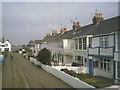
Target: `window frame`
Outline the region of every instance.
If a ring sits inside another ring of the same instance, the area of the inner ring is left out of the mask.
[[[79,50],[78,49],[78,39],[75,39],[75,49]]]
[[[109,37],[107,36],[103,36],[105,37],[100,37],[99,41],[100,39],[100,45],[99,43],[100,47],[108,47],[109,45]]]
[[[102,70],[110,72],[111,70],[110,66],[111,68],[111,63],[109,59],[100,59],[100,64],[99,68]]]
[[[83,38],[79,38],[79,44],[78,47],[79,45],[78,49],[81,50],[87,50],[87,37],[81,37]]]

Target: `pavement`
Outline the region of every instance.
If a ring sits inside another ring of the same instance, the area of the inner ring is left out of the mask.
[[[2,89],[2,64],[0,64],[0,89]]]
[[[3,77],[2,84],[3,82],[2,87],[5,88],[71,88],[71,89],[73,88],[61,80],[50,74],[45,71],[41,68],[37,66],[36,66],[31,62],[30,61],[19,54],[15,53],[10,53],[5,61],[3,68]],[[13,59],[10,58],[11,54],[13,57]]]

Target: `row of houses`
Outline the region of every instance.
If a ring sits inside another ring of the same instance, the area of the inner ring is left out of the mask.
[[[95,13],[95,15],[92,20],[93,22],[90,24],[85,26],[81,26],[79,22],[73,22],[72,30],[67,30],[65,27],[61,28],[60,33],[57,33],[57,31],[53,31],[52,34],[47,34],[42,41],[40,41],[39,45],[39,49],[36,54],[37,56],[38,51],[39,51],[44,48],[46,48],[50,50],[52,54],[52,59],[58,62],[63,64],[61,65],[66,65],[70,64],[74,62],[78,63],[81,66],[88,67],[88,72],[90,75],[97,76],[99,75],[105,77],[115,80],[116,82],[120,82],[120,27],[119,29],[120,24],[119,19],[120,18],[119,16],[104,20],[103,15],[100,13]]]

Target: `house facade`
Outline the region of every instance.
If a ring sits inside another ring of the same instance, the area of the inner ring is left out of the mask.
[[[93,32],[95,32],[92,38],[92,42],[91,47],[88,48],[88,60],[89,74],[95,76],[99,76],[97,75],[105,77],[112,79],[116,80],[115,81],[120,83],[120,31],[118,27],[119,23],[118,22],[118,18],[120,17],[115,17],[107,20],[104,20],[104,21],[96,25],[97,26],[95,30],[99,31],[97,32],[96,33],[93,29]]]
[[[88,67],[88,71],[87,71],[90,75],[97,76],[102,76],[108,78],[113,79],[117,82],[119,82],[120,80],[120,31],[118,27],[120,23],[119,22],[119,17],[115,17],[105,20],[104,19],[102,14],[100,13],[95,13],[95,15],[92,20],[93,22],[94,23],[81,27],[80,24],[78,28],[78,21],[77,23],[77,27],[75,27],[75,21],[73,24],[73,29],[71,30],[59,33],[53,36],[53,35],[43,40],[43,42],[41,44],[42,47],[47,48],[52,52],[53,58],[55,60],[62,63],[64,65],[70,64],[73,62],[75,62],[79,64],[84,67]]]
[[[35,43],[34,47],[35,45],[34,50],[34,56],[37,56],[38,52],[39,54],[40,48],[40,44],[41,40],[34,40],[34,45]]]
[[[5,52],[6,51],[10,52],[11,50],[11,46],[12,46],[10,42],[8,41],[4,41],[6,42],[0,42],[0,52]]]

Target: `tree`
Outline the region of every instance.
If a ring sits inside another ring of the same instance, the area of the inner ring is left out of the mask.
[[[44,64],[47,65],[51,65],[51,53],[48,49],[44,48],[40,51],[39,50],[38,56],[37,56],[39,61]]]

